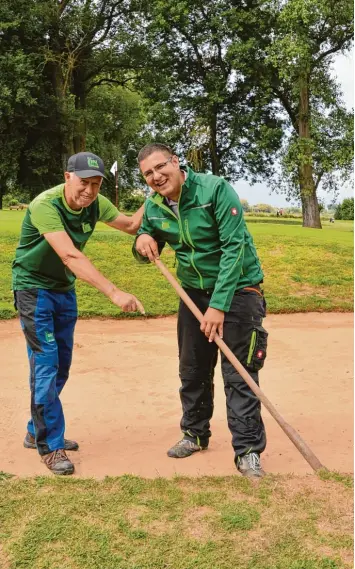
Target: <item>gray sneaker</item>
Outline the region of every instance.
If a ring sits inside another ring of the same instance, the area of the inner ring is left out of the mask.
[[[64,449],[59,449],[47,454],[46,454],[41,457],[43,462],[45,463],[49,470],[53,471],[53,474],[60,475],[68,475],[73,474],[74,470],[74,466],[72,462],[68,458]]]
[[[25,448],[30,449],[36,449],[37,447],[35,440],[35,438],[29,433],[27,433],[23,444]],[[64,439],[64,450],[67,451],[77,451],[79,448],[79,444],[75,441]]]
[[[194,453],[202,450],[206,450],[207,446],[203,447],[187,439],[184,438],[179,441],[172,447],[168,450],[167,455],[173,458],[184,458],[190,456]]]
[[[261,466],[260,461],[260,457],[258,453],[252,452],[237,458],[237,468],[240,473],[244,476],[250,478],[261,478],[266,475]]]

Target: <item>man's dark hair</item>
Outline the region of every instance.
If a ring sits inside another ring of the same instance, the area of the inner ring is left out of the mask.
[[[160,143],[150,143],[142,148],[139,153],[138,156],[138,162],[139,164],[146,158],[155,152],[160,151],[169,156],[173,156],[173,152],[172,149],[168,146],[164,144]]]

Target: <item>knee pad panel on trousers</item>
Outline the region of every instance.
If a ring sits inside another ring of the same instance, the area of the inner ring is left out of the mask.
[[[56,380],[58,369],[58,357],[55,351],[52,355],[41,353],[33,353],[30,364],[31,370],[31,386],[32,396],[35,404],[47,404],[55,400],[57,395],[56,384]]]
[[[250,388],[242,377],[233,366],[230,367],[224,364],[222,366],[222,374],[225,387],[231,387],[229,388],[239,389],[239,387],[245,385],[251,392]],[[252,372],[249,370],[247,370],[249,374],[257,385],[259,386],[259,377],[257,372]]]
[[[206,379],[212,381],[214,376],[214,370],[211,370],[211,368],[202,368],[197,366],[193,366],[179,365],[179,374],[181,381],[187,381],[200,383],[202,381],[206,381]]]

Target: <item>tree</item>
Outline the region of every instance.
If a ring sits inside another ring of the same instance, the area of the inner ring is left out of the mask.
[[[13,186],[30,188],[32,196],[56,183],[61,176],[69,155],[86,148],[89,124],[92,134],[104,127],[110,131],[107,135],[112,146],[115,137],[117,147],[122,143],[122,131],[127,130],[126,126],[119,127],[117,117],[114,122],[116,128],[114,137],[106,121],[98,119],[95,123],[90,120],[90,114],[99,114],[94,107],[96,103],[92,94],[97,90],[103,91],[107,85],[131,87],[135,65],[139,66],[139,56],[141,49],[135,38],[134,3],[123,0],[61,0],[36,0],[32,2],[4,0],[0,6],[0,71],[2,78],[0,89],[0,133],[2,145],[2,155],[0,159],[0,199],[4,190]],[[125,122],[141,130],[141,123],[135,120],[135,112],[131,103],[131,117],[125,115]],[[92,135],[89,143],[102,147],[98,136]],[[125,95],[121,91],[119,101],[123,101]],[[130,92],[127,88],[127,101],[130,97]]]
[[[45,104],[41,89],[41,82],[38,76],[38,61],[35,54],[27,51],[23,45],[22,37],[18,30],[18,14],[12,2],[4,0],[0,5],[0,73],[1,77],[0,88],[0,143],[1,147],[0,160],[0,210],[2,206],[2,198],[6,191],[15,185],[21,161],[21,155],[25,150],[28,130],[35,126],[41,113],[41,106]],[[24,21],[28,21],[29,15],[29,7],[27,2],[19,0],[16,7],[23,15]]]
[[[253,211],[265,213],[272,213],[274,209],[271,205],[267,204],[259,203],[261,204],[255,204],[257,205],[253,206]]]
[[[106,84],[127,85],[133,78],[131,71],[138,57],[133,58],[132,53],[141,52],[135,40],[135,28],[131,14],[134,10],[133,3],[122,0],[63,0],[59,2],[55,0],[36,0],[38,13],[41,18],[41,32],[46,40],[38,47],[44,61],[44,72],[50,81],[57,104],[57,120],[61,136],[62,152],[62,162],[64,166],[69,155],[85,150],[87,130],[87,98],[93,89]]]
[[[248,212],[252,209],[251,208],[248,201],[245,199],[240,199],[241,204],[244,212]]]
[[[322,180],[324,186],[334,185],[334,172],[340,169],[343,175],[347,177],[352,161],[352,145],[348,143],[352,119],[343,107],[339,87],[330,75],[330,64],[335,53],[346,51],[351,45],[353,34],[353,8],[351,0],[267,0],[255,8],[259,15],[259,27],[249,42],[250,49],[245,51],[238,41],[229,47],[235,67],[243,69],[246,76],[251,77],[256,85],[263,84],[266,91],[270,91],[278,102],[287,120],[284,136],[283,150],[279,156],[282,170],[281,175],[275,174],[275,186],[283,189],[292,197],[297,196],[301,198],[303,214],[303,226],[321,228],[317,199],[317,189]],[[230,25],[237,25],[237,10],[232,7],[229,14]]]
[[[227,51],[232,39],[224,14],[231,4],[223,0],[199,0],[193,3],[186,0],[154,0],[149,3],[147,14],[146,44],[152,50],[152,61],[146,74],[142,73],[142,86],[150,105],[150,115],[155,139],[158,135],[163,143],[164,137],[186,156],[188,162],[197,170],[208,171],[235,180],[249,172],[254,177],[262,173],[266,177],[272,174],[273,166],[265,157],[267,148],[278,148],[282,135],[276,107],[261,88],[251,84],[233,66]],[[252,3],[240,1],[238,5],[238,16],[250,35],[250,19],[252,12]],[[233,36],[238,37],[238,29],[233,29]]]
[[[155,103],[152,115],[155,134],[164,131],[167,139],[176,142],[195,168],[236,179],[240,176],[247,176],[253,181],[262,178],[271,180],[273,187],[301,201],[304,227],[321,227],[316,191],[320,187],[335,190],[339,173],[342,179],[348,179],[353,153],[349,140],[352,118],[342,105],[340,89],[330,75],[330,66],[334,53],[349,49],[353,31],[351,0],[341,0],[335,4],[333,0],[267,0],[263,2],[236,0],[232,3],[221,0],[194,2],[153,0],[149,6],[148,42],[152,50],[155,73],[147,93]]]
[[[3,0],[0,4],[0,141],[2,145],[0,160],[0,204],[4,188],[29,188],[33,195],[57,182],[69,154],[87,148],[102,154],[107,162],[118,160],[123,187],[135,187],[138,179],[135,158],[140,146],[154,138],[175,146],[197,170],[213,172],[233,180],[247,176],[251,182],[262,179],[302,202],[304,225],[321,227],[316,192],[319,187],[335,191],[349,178],[352,159],[352,116],[344,108],[338,86],[330,77],[329,66],[334,53],[348,49],[352,35],[352,7],[349,0],[323,0],[201,0],[191,3],[186,0],[138,0],[35,0],[31,2]]]
[[[288,214],[301,214],[302,212],[301,208],[296,206],[292,206],[285,208],[285,213]]]
[[[137,162],[138,151],[145,141],[141,133],[147,121],[142,97],[137,93],[114,84],[103,84],[98,88],[92,90],[87,99],[87,144],[90,149],[94,148],[97,153],[103,158],[107,172],[114,161],[118,161],[119,199],[125,198],[127,191],[139,185]],[[101,191],[114,202],[115,194],[114,177],[109,173]]]
[[[335,212],[335,219],[342,220],[353,220],[354,218],[354,198],[352,197],[353,198],[348,198],[344,199],[342,203],[337,206]]]

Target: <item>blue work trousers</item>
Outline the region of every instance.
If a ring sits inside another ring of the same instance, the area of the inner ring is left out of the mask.
[[[27,349],[30,366],[31,416],[27,426],[28,432],[35,437],[38,451],[40,455],[47,454],[55,450],[64,448],[65,421],[61,402],[59,396],[68,378],[72,359],[74,329],[77,319],[77,305],[75,291],[64,292],[42,289],[15,290],[15,305],[19,313],[21,325],[27,342]]]

